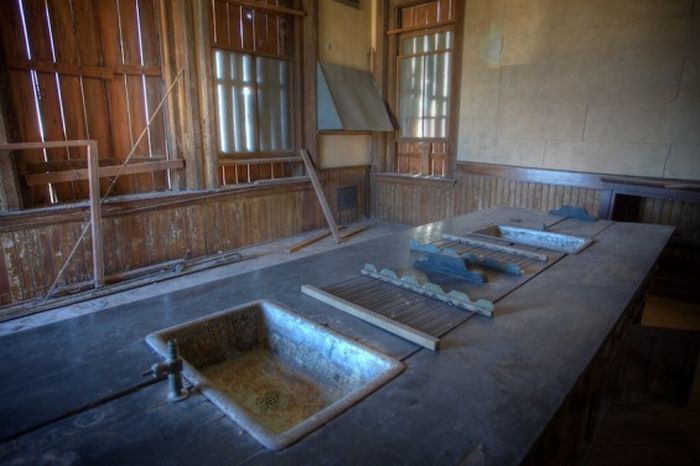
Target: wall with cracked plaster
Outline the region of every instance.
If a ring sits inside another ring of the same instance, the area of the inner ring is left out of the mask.
[[[700,179],[700,0],[468,0],[466,4],[460,104],[458,160],[618,174],[689,179]]]

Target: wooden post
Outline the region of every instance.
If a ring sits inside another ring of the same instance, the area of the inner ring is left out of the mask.
[[[418,144],[419,149],[420,153],[420,175],[433,175],[431,168],[430,160],[431,144],[430,142],[423,141]]]
[[[91,228],[94,282],[95,288],[103,287],[105,283],[103,242],[101,218],[101,200],[99,170],[99,163],[97,142],[92,140],[88,142],[87,151],[87,159],[88,163],[90,202],[90,214]]]
[[[165,83],[172,83],[181,69],[185,69],[178,91],[173,93],[167,104],[168,111],[163,114],[167,117],[169,132],[168,139],[173,151],[170,158],[186,160],[184,174],[177,170],[171,171],[174,183],[180,190],[203,189],[203,176],[204,159],[199,127],[199,104],[197,96],[197,75],[195,55],[194,24],[192,8],[189,0],[159,0],[161,33],[160,38],[161,51],[164,63],[163,72]]]
[[[219,187],[219,175],[215,102],[213,88],[211,38],[211,28],[208,2],[204,0],[193,0],[191,4],[194,27],[194,55],[197,72],[197,88],[199,104],[199,124],[200,128],[199,135],[201,139],[204,162],[204,179],[206,188],[213,189]]]
[[[305,165],[309,177],[315,190],[318,199],[322,210],[330,229],[336,243],[340,243],[342,240],[337,226],[331,210],[328,204],[311,159],[307,150],[301,149],[299,152]]]
[[[302,124],[303,140],[300,146],[307,149],[312,160],[319,162],[318,144],[316,78],[316,71],[318,56],[318,16],[316,12],[319,3],[314,0],[302,0],[302,6],[307,15],[299,19],[303,26],[301,42],[297,42],[297,46],[301,49],[302,61],[299,65],[302,70],[302,80],[303,86],[300,105],[303,118]]]

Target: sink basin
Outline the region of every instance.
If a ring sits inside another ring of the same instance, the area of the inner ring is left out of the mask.
[[[203,394],[264,446],[271,449],[281,449],[316,429],[376,390],[403,371],[404,363],[360,344],[296,314],[271,301],[257,301],[149,334],[146,339],[150,346],[165,357],[167,353],[167,341],[172,338],[177,339],[185,377],[199,388]]]
[[[576,254],[591,243],[592,239],[583,237],[533,229],[504,225],[491,225],[472,233],[480,236],[489,237],[494,237],[514,243],[537,247],[570,254]]]

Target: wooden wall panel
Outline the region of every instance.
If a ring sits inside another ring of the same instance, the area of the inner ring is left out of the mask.
[[[158,198],[109,203],[104,206],[103,224],[106,274],[113,274],[176,259],[191,259],[278,239],[325,226],[325,222],[313,189],[307,181],[282,185],[206,193],[186,193]],[[46,293],[80,233],[87,209],[83,207],[65,207],[5,215],[0,224],[0,305],[31,299]],[[320,175],[334,215],[338,218],[336,191],[338,187],[357,185],[359,207],[354,213],[344,212],[344,223],[368,216],[369,166],[325,170]],[[60,285],[80,283],[91,280],[91,250],[88,236],[65,273]]]
[[[0,232],[0,244],[5,265],[6,276],[0,279],[0,297],[9,295],[9,301],[0,301],[0,304],[27,299],[47,291],[73,246],[75,240],[80,236],[81,225],[77,223],[63,223],[59,225],[41,225],[35,228]],[[91,259],[89,237],[79,248],[74,258],[65,271],[61,284],[81,282],[90,279]]]
[[[517,207],[543,211],[547,211],[565,204],[584,207],[590,212],[597,213],[599,197],[598,188],[590,185],[582,186],[563,184],[558,180],[554,183],[536,182],[531,180],[530,176],[517,177],[517,171],[504,170],[501,177],[472,170],[472,166],[459,163],[454,182],[418,179],[387,175],[376,175],[372,177],[372,216],[382,220],[417,225],[492,207]]]
[[[452,183],[431,181],[425,182],[414,180],[405,180],[398,177],[384,179],[380,181],[374,180],[372,184],[372,215],[378,219],[414,225],[422,224],[452,216],[453,208],[454,189]]]
[[[670,225],[675,225],[677,233],[684,237],[700,240],[700,203],[695,203],[686,201],[652,198],[642,198],[640,202],[639,221],[646,223],[654,223]]]

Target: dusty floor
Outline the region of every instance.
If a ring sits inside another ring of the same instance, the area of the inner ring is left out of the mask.
[[[369,228],[348,238],[338,245],[329,237],[306,247],[294,253],[285,252],[289,246],[316,235],[320,229],[269,243],[241,249],[237,251],[245,258],[250,259],[194,273],[91,300],[0,323],[0,336],[26,330],[59,321],[142,300],[154,296],[199,285],[205,283],[286,262],[299,258],[342,247],[400,231],[410,227],[401,224],[366,222]]]

